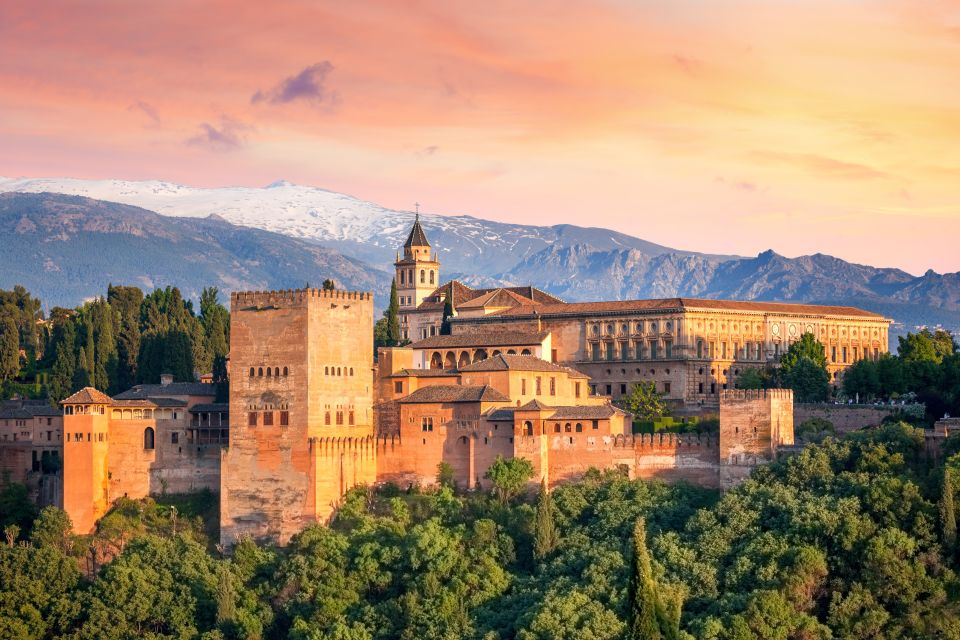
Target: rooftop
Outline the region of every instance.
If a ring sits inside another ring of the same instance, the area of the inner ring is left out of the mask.
[[[216,396],[216,385],[212,384],[193,382],[173,382],[166,384],[143,384],[137,385],[128,390],[116,395],[114,399],[123,400],[132,400],[178,396]]]
[[[113,399],[105,394],[92,387],[86,387],[61,401],[61,404],[112,404]]]
[[[494,388],[488,385],[437,385],[420,388],[397,402],[414,404],[419,403],[481,402],[508,402],[509,398]]]
[[[404,244],[404,248],[408,248],[414,246],[424,246],[429,247],[430,245],[419,221],[419,214],[417,214],[413,225],[407,239]]]
[[[472,372],[514,370],[566,373],[569,377],[588,378],[588,376],[571,368],[560,366],[534,356],[499,354],[459,369],[463,373]]]
[[[515,331],[488,331],[490,332],[432,336],[413,343],[409,347],[413,349],[422,349],[472,347],[528,346],[540,345],[549,336],[549,332],[532,333]]]
[[[684,298],[673,298],[638,300],[529,305],[508,309],[492,314],[492,317],[561,316],[579,316],[593,314],[653,311],[664,311],[717,310],[768,313],[815,315],[833,315],[870,318],[882,320],[882,315],[854,307],[774,302],[742,301]]]
[[[204,404],[194,404],[189,410],[190,413],[227,413],[229,410],[229,403],[206,403]]]

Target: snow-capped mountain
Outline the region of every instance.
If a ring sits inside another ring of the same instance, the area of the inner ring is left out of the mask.
[[[141,207],[167,216],[188,217],[218,216],[234,224],[271,231],[333,247],[347,255],[367,261],[379,268],[388,268],[411,226],[415,213],[390,209],[346,195],[323,189],[279,181],[262,188],[237,187],[219,188],[198,188],[158,181],[88,180],[62,178],[0,178],[0,191],[49,192],[77,195]],[[421,214],[421,221],[448,274],[490,275],[501,272],[552,245],[586,244],[598,250],[636,249],[651,257],[666,253],[690,254],[609,230],[562,225],[547,227],[496,222],[463,215]]]

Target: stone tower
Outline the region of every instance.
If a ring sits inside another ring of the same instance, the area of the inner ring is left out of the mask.
[[[398,253],[395,264],[397,290],[401,312],[414,309],[440,285],[439,264],[422,228],[418,213],[412,228],[403,246],[403,256]]]
[[[284,543],[310,523],[327,521],[347,489],[358,484],[373,484],[377,472],[373,433],[372,344],[373,302],[370,293],[310,290],[234,293],[231,298],[230,393],[230,441],[221,464],[221,543],[230,547],[241,535]]]
[[[91,387],[86,387],[61,402],[64,410],[63,453],[64,466],[63,473],[63,509],[69,514],[73,524],[73,531],[80,534],[88,534],[94,531],[97,519],[104,515],[110,506],[108,458],[109,436],[109,408],[112,403],[111,398]]]

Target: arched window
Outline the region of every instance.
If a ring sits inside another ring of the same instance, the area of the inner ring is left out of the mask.
[[[144,450],[153,450],[155,447],[155,433],[153,428],[147,427],[144,431]]]
[[[262,377],[263,375],[263,368],[261,367],[259,368],[258,369],[258,377]]]
[[[431,357],[430,368],[433,369],[441,369],[443,366],[442,357],[439,352],[434,352]]]
[[[351,366],[351,368],[349,368],[349,376],[354,376],[354,370]]]
[[[251,367],[249,373],[250,377],[254,377],[255,375],[255,368],[253,367]]]
[[[401,285],[405,284],[405,271],[401,270],[399,274],[400,283]]]
[[[283,376],[285,377],[289,375],[288,369],[289,368],[285,366],[283,369]]]
[[[579,433],[582,432],[582,424],[580,423],[576,423],[575,427],[575,431]]]
[[[526,348],[522,350],[520,355],[528,356],[532,355],[530,349],[526,349]]]
[[[329,375],[329,367],[327,366],[326,365],[324,369],[325,371],[325,375]]]
[[[266,372],[266,376],[268,377],[272,377],[272,369],[269,367],[267,367]]]
[[[534,435],[533,434],[533,426],[531,422],[529,421],[525,421],[523,427],[524,425],[524,431],[525,435],[530,436]]]
[[[571,432],[571,425],[570,423],[566,423],[564,426],[565,433],[566,432]]]
[[[560,423],[555,423],[554,430],[555,433],[560,433],[561,431],[561,427]]]
[[[431,270],[429,280],[430,280],[430,284],[434,284],[435,282],[435,272]]]
[[[339,376],[343,375],[342,374],[341,371],[341,367],[337,367],[336,371],[336,375]]]
[[[425,283],[425,270],[421,270],[420,273],[420,283]]]
[[[279,377],[280,375],[280,371],[278,367],[277,367],[275,368],[274,369],[274,377]]]

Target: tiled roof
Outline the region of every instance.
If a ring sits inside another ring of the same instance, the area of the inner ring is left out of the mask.
[[[206,404],[197,404],[192,406],[189,410],[190,413],[219,413],[217,412],[226,413],[229,409],[229,403],[208,403]]]
[[[442,310],[445,303],[441,298],[441,294],[445,295],[452,290],[453,304],[456,309],[482,296],[486,296],[500,291],[509,292],[518,296],[520,300],[525,300],[525,305],[532,306],[544,304],[563,304],[563,300],[534,287],[530,286],[474,289],[457,280],[452,280],[438,286],[417,308],[418,311]]]
[[[452,370],[436,369],[403,369],[392,375],[395,377],[456,377],[458,373]]]
[[[492,408],[487,411],[485,415],[486,419],[490,421],[494,421],[498,422],[503,421],[508,421],[512,422],[514,419],[514,408]]]
[[[558,316],[579,316],[604,313],[625,313],[643,311],[667,311],[716,310],[815,315],[833,315],[863,317],[882,319],[882,315],[853,307],[773,302],[741,301],[683,298],[658,299],[533,305],[510,308],[491,315],[495,317]]]
[[[505,395],[488,385],[436,385],[422,388],[399,400],[400,403],[427,403],[450,402],[504,402],[510,400]]]
[[[517,408],[517,411],[546,411],[551,409],[551,407],[543,403],[537,399],[534,399]]]
[[[61,404],[112,404],[112,398],[92,387],[85,387],[62,401]]]
[[[584,420],[601,419],[606,419],[618,414],[624,414],[624,412],[610,404],[597,405],[563,406],[555,407],[555,412],[546,420],[571,420],[580,419]]]
[[[488,307],[506,307],[521,306],[535,304],[534,301],[510,290],[501,288],[492,290],[471,300],[460,304],[458,309],[466,309]]]
[[[21,411],[30,417],[35,417],[39,416],[50,417],[62,415],[62,410],[52,406],[44,401],[16,399],[18,400],[10,400],[0,403],[0,417],[5,417],[6,413],[15,410]]]
[[[430,246],[429,242],[428,242],[419,220],[419,215],[417,215],[415,221],[406,241],[403,247],[408,248],[414,246]]]
[[[549,334],[549,332],[534,333],[515,331],[490,331],[488,332],[433,336],[421,340],[408,346],[413,349],[419,349],[473,347],[522,346],[532,346],[541,344]]]
[[[186,406],[186,401],[170,398],[148,398],[143,399],[114,399],[112,405],[117,408],[132,407],[150,408],[159,407],[169,407],[173,408]]]
[[[175,382],[164,385],[160,384],[140,384],[115,396],[116,399],[131,400],[176,396],[216,396],[216,385],[196,382]]]
[[[0,419],[29,419],[34,417],[31,413],[20,407],[5,407],[0,409]]]
[[[512,355],[500,354],[464,367],[459,370],[463,373],[485,371],[517,370],[526,371],[561,372],[566,373],[571,377],[588,378],[588,376],[571,368],[560,366],[534,356]]]
[[[35,417],[40,416],[48,417],[61,416],[63,411],[48,404],[24,404],[22,408],[25,411]]]

